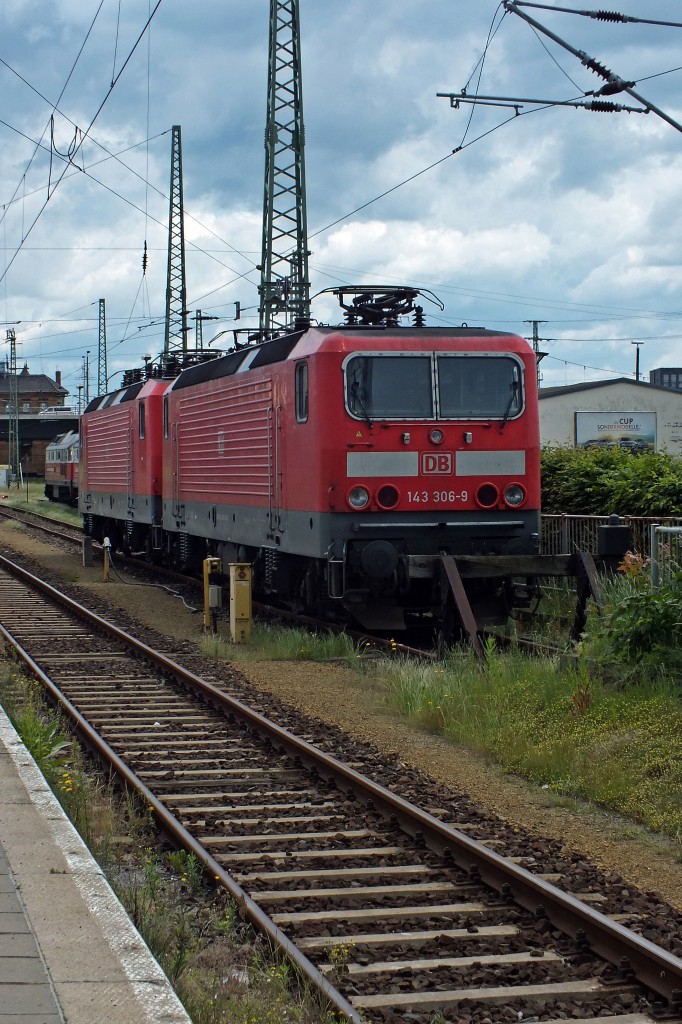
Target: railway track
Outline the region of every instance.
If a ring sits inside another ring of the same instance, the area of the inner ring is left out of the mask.
[[[0,515],[5,518],[14,520],[23,524],[56,540],[65,542],[71,545],[81,545],[83,537],[82,528],[66,523],[49,516],[12,506],[0,506]]]
[[[286,610],[254,601],[254,612],[265,620],[282,622],[302,627],[307,630],[345,632],[357,642],[365,657],[375,654],[388,654],[422,658],[431,660],[437,657],[436,651],[397,642],[393,639],[386,639],[347,628],[343,625]],[[0,507],[0,515],[23,524],[43,534],[53,540],[80,549],[83,541],[82,528],[62,523],[47,516],[13,507]],[[183,586],[191,586],[200,600],[201,586],[197,579],[160,566],[152,566],[142,560],[117,553],[112,560],[113,570],[117,574],[119,565],[139,571],[146,575],[160,576]]]
[[[441,655],[436,644],[432,646],[417,646],[413,643],[401,643],[396,640],[370,634],[339,624],[258,602],[253,602],[254,613],[267,621],[277,621],[315,631],[345,632],[357,642],[358,648],[364,657],[387,655],[430,660],[438,659]],[[10,506],[0,508],[0,515],[21,523],[58,542],[81,548],[83,540],[82,529],[36,513]],[[116,554],[113,560],[114,572],[118,571],[117,564],[138,570],[147,575],[159,575],[178,584],[194,588],[200,595],[200,586],[197,579],[160,566],[152,566],[137,558]],[[514,639],[515,645],[532,653],[552,656],[561,653],[560,648],[541,643],[532,637],[518,636]],[[500,647],[508,647],[511,642],[504,634],[491,630],[481,630],[480,634],[485,639],[491,638]]]
[[[344,1019],[386,1024],[431,1022],[438,1011],[451,1021],[608,1020],[620,1024],[644,1024],[654,1013],[681,1024],[682,961],[661,944],[682,948],[682,924],[645,899],[628,901],[549,847],[520,843],[501,826],[462,806],[422,809],[406,800],[412,780],[396,777],[390,790],[362,771],[362,759],[349,763],[270,719],[256,694],[249,707],[238,684],[198,676],[81,607],[4,559],[0,559],[0,621],[3,635],[71,717],[81,735],[153,808],[161,827],[201,859],[211,877],[231,893],[247,918],[270,938]],[[660,936],[660,945],[641,936]]]

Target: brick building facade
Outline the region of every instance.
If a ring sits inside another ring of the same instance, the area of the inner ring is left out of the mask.
[[[20,457],[23,471],[26,476],[40,476],[44,474],[45,451],[47,446],[56,435],[70,429],[78,429],[78,416],[64,404],[69,392],[61,383],[61,372],[57,371],[54,380],[44,374],[30,374],[28,364],[24,364],[17,377],[19,439]],[[0,365],[0,464],[7,464],[9,460],[9,427],[11,410],[11,376],[5,363]],[[59,411],[60,407],[66,408],[63,416]]]

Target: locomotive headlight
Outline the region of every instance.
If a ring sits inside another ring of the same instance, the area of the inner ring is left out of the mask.
[[[433,444],[438,445],[442,443],[444,439],[444,435],[443,431],[439,428],[432,428],[429,433],[429,439]]]
[[[354,486],[349,492],[347,498],[348,504],[354,509],[359,510],[364,508],[368,505],[370,498],[368,490],[362,486]]]
[[[504,490],[504,499],[506,504],[512,507],[517,507],[521,505],[526,497],[524,488],[520,484],[512,483]]]

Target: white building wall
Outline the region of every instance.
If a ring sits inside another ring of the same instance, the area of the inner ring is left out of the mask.
[[[664,449],[673,454],[682,457],[682,392],[638,384],[634,382],[619,381],[581,390],[568,388],[565,394],[556,394],[542,398],[539,403],[541,444],[550,446],[563,445],[573,446],[575,442],[575,415],[576,411],[622,413],[647,411],[656,413],[656,450]]]

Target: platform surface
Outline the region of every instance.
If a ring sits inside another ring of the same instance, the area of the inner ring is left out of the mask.
[[[0,1024],[192,1024],[187,1014],[155,959],[131,922],[90,853],[71,824],[0,707]]]

